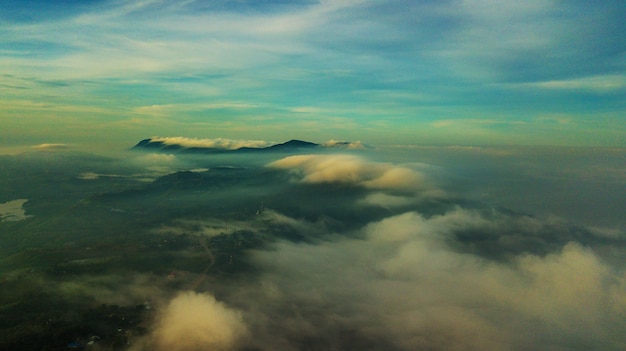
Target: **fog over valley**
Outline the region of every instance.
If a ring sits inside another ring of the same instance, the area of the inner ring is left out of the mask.
[[[30,151],[0,156],[0,349],[31,350],[315,350],[622,350],[626,345],[626,224],[623,186],[626,176],[624,149],[560,147],[455,147],[379,146],[353,142],[276,142],[176,137],[130,142],[116,157],[91,154],[74,147],[35,147]]]

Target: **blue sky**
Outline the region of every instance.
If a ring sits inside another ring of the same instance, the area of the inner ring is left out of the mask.
[[[373,144],[462,145],[568,145],[626,147],[626,7],[623,1],[405,1],[349,0],[327,1],[93,1],[1,1],[0,9],[0,143],[4,147],[45,143],[133,145],[138,139],[157,135],[211,138],[256,139],[279,141],[296,138],[314,141],[357,140]]]

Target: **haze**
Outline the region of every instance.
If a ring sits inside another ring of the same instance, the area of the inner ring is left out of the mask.
[[[626,115],[625,8],[620,1],[352,1],[69,1],[0,2],[0,349],[23,350],[233,351],[270,350],[494,350],[626,350]]]

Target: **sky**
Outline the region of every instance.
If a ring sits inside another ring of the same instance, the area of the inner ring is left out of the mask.
[[[7,149],[26,145],[63,144],[100,149],[130,147],[140,139],[153,136],[266,140],[277,142],[294,138],[319,142],[330,140],[355,140],[378,145],[549,145],[625,147],[626,43],[626,8],[622,1],[431,1],[364,0],[278,1],[34,1],[0,1],[0,147]]]

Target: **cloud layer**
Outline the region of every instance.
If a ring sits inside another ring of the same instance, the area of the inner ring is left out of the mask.
[[[157,142],[161,142],[166,145],[175,145],[187,148],[192,148],[196,147],[201,148],[211,148],[231,150],[239,149],[243,147],[258,148],[268,147],[274,144],[266,141],[258,140],[234,140],[222,138],[208,139],[191,138],[181,137],[152,137],[150,141]]]
[[[430,186],[423,175],[416,171],[406,167],[368,161],[357,156],[351,155],[299,155],[287,157],[269,164],[268,167],[292,170],[296,173],[300,181],[304,183],[336,183],[364,187],[369,189],[384,190],[393,190],[416,191]]]
[[[370,345],[364,349],[411,350],[562,350],[595,348],[600,345],[607,350],[618,350],[626,346],[620,336],[625,330],[622,321],[626,314],[626,300],[623,295],[626,284],[626,276],[607,265],[590,250],[571,242],[546,255],[520,254],[505,262],[492,260],[455,249],[454,231],[488,230],[495,224],[475,213],[455,211],[429,219],[411,211],[363,227],[364,238],[344,240],[317,245],[280,243],[273,251],[256,251],[254,261],[264,271],[254,292],[245,292],[246,313],[262,314],[263,318],[246,318],[264,322],[251,328],[271,335],[260,335],[264,349],[299,350],[308,339],[310,350],[324,349],[325,345]],[[500,231],[518,230],[514,222],[497,224]]]
[[[623,173],[617,165],[624,154],[603,149],[585,153],[578,149],[550,153],[535,148],[491,149],[456,147],[444,148],[342,151],[284,157],[273,153],[263,156],[233,153],[228,155],[144,154],[129,151],[128,159],[118,160],[57,152],[3,157],[1,170],[11,201],[0,204],[4,220],[7,213],[24,219],[26,197],[30,219],[0,223],[9,235],[0,235],[2,285],[0,317],[21,334],[0,333],[0,342],[34,340],[46,346],[57,346],[61,328],[69,340],[90,340],[94,334],[102,338],[94,345],[104,349],[121,340],[131,350],[183,351],[203,349],[228,351],[267,350],[425,350],[554,351],[600,349],[610,351],[624,350],[626,329],[626,236],[619,211],[605,228],[600,220],[587,227],[575,215],[562,219],[540,206],[530,215],[519,210],[522,197],[529,189],[541,194],[541,199],[559,198],[558,208],[574,186],[589,188],[596,212],[622,203],[599,195],[599,189],[621,189]],[[420,163],[448,161],[449,168]],[[505,207],[502,194],[508,194],[514,207]],[[52,340],[38,338],[55,332]],[[151,174],[154,180],[137,181]],[[490,190],[499,196],[482,196]]]
[[[612,266],[590,248],[566,238],[546,251],[511,250],[505,257],[488,254],[476,248],[494,242],[502,249],[525,247],[524,236],[540,248],[545,246],[537,236],[542,228],[553,224],[514,215],[501,214],[495,217],[477,211],[458,208],[428,218],[413,210],[370,223],[358,230],[359,235],[341,235],[313,243],[276,242],[269,250],[252,250],[250,260],[259,275],[214,289],[224,298],[218,303],[212,295],[183,292],[165,306],[147,342],[172,350],[187,350],[194,347],[211,347],[218,350],[260,349],[303,350],[347,349],[382,350],[559,350],[586,349],[621,350],[626,345],[621,337],[626,330],[622,322],[626,316],[626,277],[623,270]],[[318,224],[291,219],[287,221],[301,233],[326,230]],[[273,213],[267,228],[285,222],[285,216]]]

